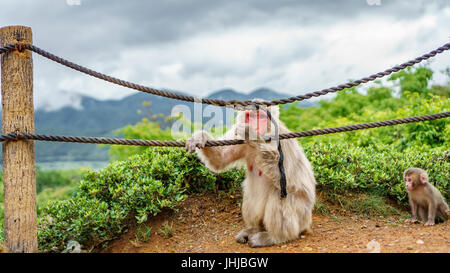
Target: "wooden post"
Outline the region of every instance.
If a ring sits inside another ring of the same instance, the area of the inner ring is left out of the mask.
[[[5,244],[11,252],[38,252],[37,235],[36,188],[35,150],[34,141],[26,140],[17,141],[6,141],[2,143],[3,161],[4,197],[4,226]],[[2,124],[2,134],[14,132],[23,132],[34,133],[33,79],[33,70],[32,53],[28,50],[21,52],[17,50],[2,54],[1,61]],[[32,44],[32,29],[24,26],[7,26],[0,29],[0,35],[1,47],[10,44],[15,44],[19,41]]]

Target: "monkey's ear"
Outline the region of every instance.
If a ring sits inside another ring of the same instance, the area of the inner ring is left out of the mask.
[[[425,173],[421,173],[420,176],[420,180],[423,184],[427,182],[428,180],[427,174]]]

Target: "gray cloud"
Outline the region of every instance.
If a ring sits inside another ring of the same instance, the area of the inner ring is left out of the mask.
[[[27,25],[33,28],[34,42],[37,46],[85,66],[129,80],[157,87],[182,90],[201,96],[220,88],[229,87],[249,91],[260,86],[265,86],[292,94],[331,86],[353,78],[361,77],[414,57],[440,45],[448,39],[450,26],[450,4],[445,0],[381,1],[381,6],[369,5],[366,0],[343,1],[269,0],[246,1],[226,0],[219,1],[199,0],[171,1],[104,1],[82,0],[79,6],[68,5],[66,0],[20,1],[3,1],[0,13],[0,26],[13,25]],[[36,55],[35,60],[35,94],[38,106],[68,104],[67,92],[89,94],[98,98],[119,98],[134,92],[71,71]],[[448,54],[432,62],[433,68],[441,69],[450,63]]]
[[[392,16],[406,20],[411,20],[424,13],[426,7],[432,5],[441,8],[447,6],[445,0],[425,1],[412,0],[408,1],[382,1],[380,6],[369,6],[365,0],[347,1],[331,1],[327,0],[309,1],[286,0],[228,1],[189,0],[185,1],[126,1],[114,0],[108,1],[80,0],[82,5],[68,5],[65,0],[51,0],[35,1],[31,0],[15,1],[11,0],[3,4],[0,13],[2,25],[23,24],[32,26],[38,34],[37,40],[63,47],[75,46],[81,50],[86,48],[93,49],[84,45],[88,42],[104,43],[135,46],[150,43],[161,43],[173,41],[194,35],[199,32],[212,31],[218,31],[244,25],[257,25],[271,21],[283,24],[314,24],[339,20],[354,20],[354,16],[376,15],[381,16]]]

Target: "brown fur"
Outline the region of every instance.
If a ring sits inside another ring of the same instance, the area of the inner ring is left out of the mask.
[[[448,220],[449,208],[442,195],[433,185],[429,183],[427,173],[423,169],[417,168],[410,168],[405,171],[403,176],[408,194],[412,217],[406,221],[411,222],[417,222],[417,214],[421,221],[425,222],[425,225],[434,225],[437,219],[445,221]]]
[[[186,149],[191,152],[195,151],[203,163],[210,169],[216,172],[236,165],[247,166],[247,176],[243,184],[243,194],[242,213],[246,228],[239,232],[235,241],[242,243],[248,242],[251,247],[267,246],[286,242],[297,238],[302,233],[311,233],[312,217],[312,212],[315,201],[315,180],[312,167],[296,139],[281,140],[281,145],[284,155],[284,166],[286,175],[287,195],[284,199],[280,197],[280,174],[278,166],[279,155],[277,149],[276,141],[265,143],[260,136],[256,135],[245,121],[245,111],[240,111],[236,119],[236,124],[220,139],[245,139],[246,132],[252,140],[248,140],[246,144],[240,145],[217,147],[203,147],[206,141],[214,138],[205,131],[196,132],[187,142]],[[290,132],[279,119],[279,110],[277,105],[269,108],[273,119],[278,125],[280,134]],[[274,135],[274,127],[268,124],[264,135]]]

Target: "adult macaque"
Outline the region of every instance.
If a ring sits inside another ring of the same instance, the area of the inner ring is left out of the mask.
[[[287,197],[281,198],[280,193],[280,172],[278,164],[280,156],[277,149],[277,142],[273,140],[269,142],[263,141],[263,136],[273,136],[275,132],[275,126],[271,126],[271,121],[263,109],[257,110],[239,111],[234,125],[221,139],[246,139],[245,144],[229,146],[205,147],[205,142],[214,138],[205,131],[196,132],[186,143],[186,149],[191,153],[195,151],[203,163],[210,169],[216,172],[232,166],[243,165],[247,170],[247,176],[243,183],[243,192],[242,215],[246,228],[240,231],[235,238],[238,243],[248,243],[252,247],[259,247],[282,243],[295,239],[302,233],[311,231],[312,219],[312,212],[315,201],[315,180],[312,167],[296,139],[281,140],[281,146],[284,156],[284,167],[286,178]],[[285,133],[290,132],[279,119],[279,106],[270,106],[269,110],[272,117],[272,121],[278,124],[279,133]]]
[[[429,183],[427,172],[419,168],[410,168],[405,171],[403,176],[406,188],[408,192],[409,201],[411,208],[412,218],[407,220],[407,222],[418,222],[417,217],[417,213],[419,217],[427,226],[435,224],[436,217],[440,218],[444,221],[448,219],[449,208],[442,195],[433,185]]]

